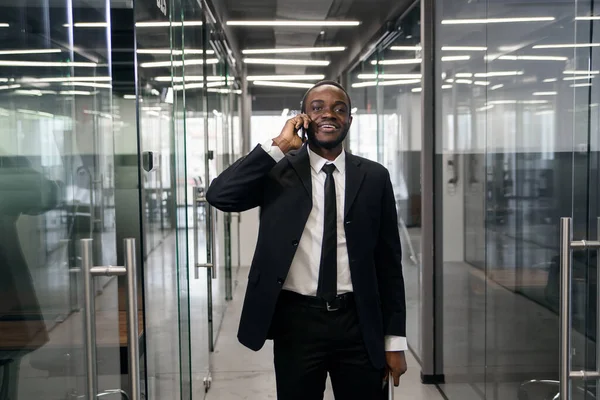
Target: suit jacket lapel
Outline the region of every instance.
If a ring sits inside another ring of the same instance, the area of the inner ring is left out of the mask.
[[[311,173],[310,160],[307,147],[305,144],[302,148],[297,151],[291,152],[289,154],[289,160],[292,166],[300,178],[305,188],[310,199],[312,200],[312,188]]]
[[[360,159],[346,152],[346,190],[344,216],[347,216],[354,202],[365,177],[365,171],[360,167],[361,163]]]

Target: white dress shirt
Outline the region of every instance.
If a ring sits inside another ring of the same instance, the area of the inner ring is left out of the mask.
[[[287,277],[282,289],[308,296],[316,296],[317,292],[324,227],[325,207],[325,186],[326,174],[322,169],[325,164],[334,164],[336,168],[333,174],[336,191],[337,223],[337,288],[338,294],[348,293],[353,291],[345,231],[343,223],[344,216],[346,171],[346,155],[344,150],[333,162],[328,160],[309,150],[311,173],[313,206],[307,221]],[[408,350],[406,337],[386,336],[385,341],[386,351],[404,351]],[[277,163],[285,157],[279,146],[272,146],[272,140],[261,146]]]

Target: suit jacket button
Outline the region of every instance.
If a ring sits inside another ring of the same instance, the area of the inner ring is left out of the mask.
[[[353,221],[349,220],[345,222],[346,225],[350,225],[352,222]]]
[[[279,285],[283,285],[284,284],[284,280],[280,278],[279,279],[278,277],[277,282]]]
[[[295,247],[297,247],[299,244],[298,240],[294,240],[293,242],[292,240],[292,245]]]

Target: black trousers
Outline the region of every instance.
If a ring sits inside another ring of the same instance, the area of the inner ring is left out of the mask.
[[[283,296],[278,303],[273,324],[274,356],[278,400],[323,400],[327,374],[330,376],[336,400],[383,400],[387,398],[387,387],[382,386],[386,371],[375,368],[370,361],[364,343],[360,328],[356,309],[353,303],[348,308],[334,312],[308,306],[300,301],[295,301]]]

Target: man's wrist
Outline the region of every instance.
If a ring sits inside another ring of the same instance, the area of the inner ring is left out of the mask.
[[[279,147],[281,151],[285,154],[290,150],[291,146],[290,142],[284,138],[280,137],[275,137],[272,141],[275,146]]]

